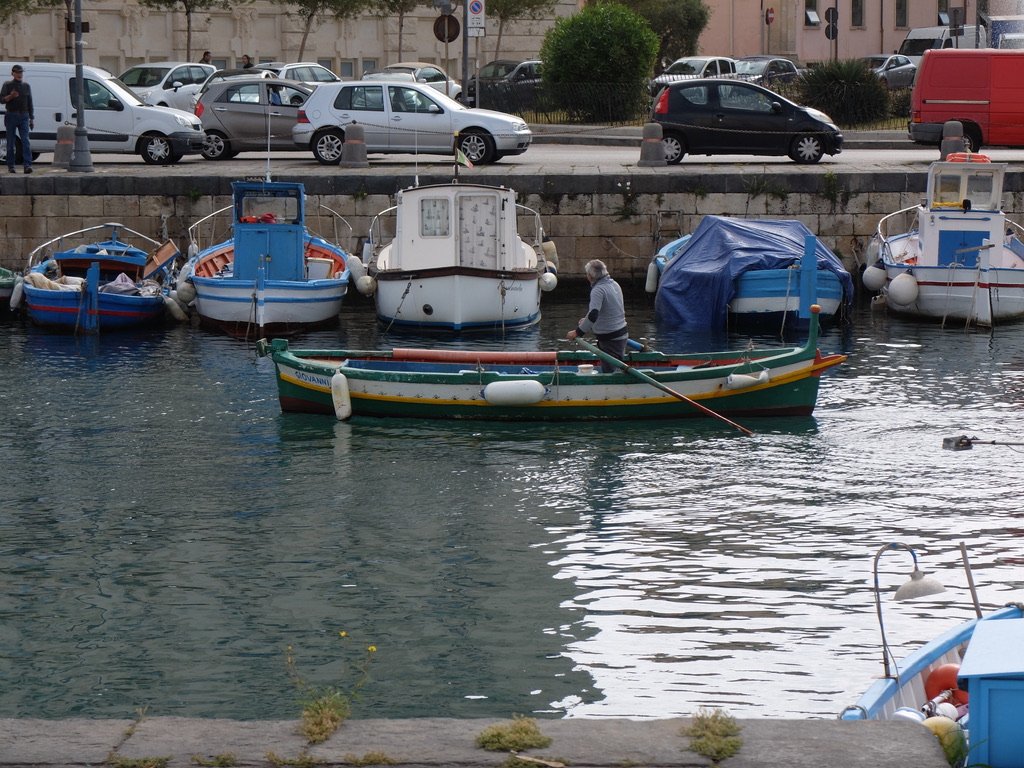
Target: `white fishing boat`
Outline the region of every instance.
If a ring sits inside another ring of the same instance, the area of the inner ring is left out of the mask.
[[[541,293],[556,287],[557,258],[550,240],[545,240],[539,213],[516,203],[515,191],[504,187],[457,182],[408,188],[397,192],[396,205],[378,214],[373,220],[361,263],[351,267],[365,274],[353,275],[358,291],[374,297],[378,320],[390,328],[450,332],[483,331],[499,332],[529,326],[539,321]],[[532,240],[526,243],[518,231],[519,215],[525,216],[533,224]],[[395,232],[389,240],[384,230]]]
[[[953,153],[946,160],[934,162],[928,172],[926,198],[919,204],[888,215],[881,219],[869,249],[868,266],[861,279],[868,291],[879,291],[886,306],[894,312],[933,319],[962,321],[966,325],[989,326],[1024,316],[1024,228],[1007,218],[1002,210],[1003,187],[1007,164],[991,162],[985,154]]]
[[[178,298],[187,303],[194,301],[201,323],[237,336],[289,335],[336,320],[348,287],[350,254],[339,244],[337,231],[330,242],[306,228],[306,197],[301,182],[233,182],[233,203],[195,223],[189,230],[191,257],[178,279]],[[202,230],[229,211],[231,236],[206,248],[201,247]],[[328,211],[334,223],[348,224],[332,211]]]

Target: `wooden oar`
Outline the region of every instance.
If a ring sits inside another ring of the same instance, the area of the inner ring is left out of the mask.
[[[688,404],[706,415],[718,419],[749,436],[754,435],[752,431],[676,391],[615,357],[606,353],[577,336],[575,341],[607,363],[621,369],[636,378]]]

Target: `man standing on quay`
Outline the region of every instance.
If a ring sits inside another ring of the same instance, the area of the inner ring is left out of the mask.
[[[34,127],[34,110],[30,86],[23,81],[23,67],[16,63],[12,68],[12,79],[4,83],[0,91],[0,102],[5,106],[5,124],[7,147],[7,164],[10,173],[15,173],[16,151],[16,140],[20,142],[25,174],[32,174],[32,159],[29,134],[30,129]]]

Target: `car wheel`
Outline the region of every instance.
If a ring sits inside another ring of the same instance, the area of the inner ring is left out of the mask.
[[[227,160],[234,156],[236,153],[232,151],[230,143],[223,134],[216,132],[207,132],[201,152],[202,156],[208,160]]]
[[[789,155],[796,162],[800,164],[813,164],[818,162],[824,153],[824,148],[822,140],[820,136],[813,134],[800,134],[794,140]]]
[[[147,134],[141,137],[137,150],[147,164],[167,165],[175,163],[180,159],[181,155],[175,155],[170,141],[164,136],[157,134]]]
[[[975,124],[963,123],[963,129],[966,152],[979,152],[982,145],[982,138],[980,128]]]
[[[686,145],[684,139],[680,134],[673,132],[663,133],[663,138],[662,142],[666,161],[669,164],[679,164],[686,154]]]
[[[487,164],[495,162],[497,154],[493,138],[489,135],[481,131],[467,131],[459,136],[457,146],[472,163]]]
[[[341,161],[345,140],[344,135],[339,129],[328,129],[315,135],[311,145],[314,156],[321,164],[328,165],[337,164]]]

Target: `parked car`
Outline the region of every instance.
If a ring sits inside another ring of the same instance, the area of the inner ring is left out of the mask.
[[[905,87],[912,87],[917,71],[917,66],[906,56],[898,54],[878,54],[860,58],[866,67],[876,74],[885,84],[890,89]]]
[[[724,57],[692,56],[678,59],[650,82],[650,94],[655,97],[666,84],[683,80],[727,76],[736,74],[736,60]]]
[[[650,119],[662,125],[666,161],[678,164],[686,154],[722,154],[787,155],[799,164],[817,163],[824,154],[834,155],[841,152],[843,135],[832,119],[818,110],[798,105],[767,89],[752,83],[728,79],[701,79],[673,83],[663,89],[656,100]]]
[[[791,82],[800,78],[803,74],[792,61],[785,58],[762,55],[754,55],[740,58],[736,60],[736,72],[740,78],[769,88],[774,83]]]
[[[367,152],[386,153],[415,153],[453,155],[455,145],[474,163],[492,163],[505,156],[523,154],[532,141],[532,133],[524,121],[516,116],[484,109],[471,109],[424,84],[401,81],[395,82],[363,81],[319,85],[298,114],[298,121],[292,132],[296,145],[310,150],[321,164],[337,164],[341,158],[348,125],[356,121],[363,129]]]
[[[132,91],[143,103],[158,106],[172,107],[192,112],[193,103],[192,98],[206,78],[216,70],[214,66],[205,64],[182,62],[153,62],[130,67],[117,78]]]
[[[227,69],[217,70],[209,75],[192,97],[192,104],[189,111],[194,111],[197,104],[203,93],[213,84],[225,80],[250,77],[273,78],[278,77],[271,71],[253,67],[249,68]]]
[[[230,159],[242,151],[261,150],[299,150],[292,138],[292,129],[296,123],[300,107],[308,100],[313,88],[303,83],[275,78],[270,79],[252,76],[247,78],[233,78],[213,83],[201,96],[194,113],[201,119],[206,138],[202,152],[203,157],[210,160]]]
[[[537,91],[541,83],[541,70],[542,62],[538,60],[496,60],[488,63],[482,67],[477,75],[468,81],[463,100],[468,106],[477,106],[476,94],[478,86],[482,95],[481,102],[488,107],[497,107],[507,111],[514,111],[533,108],[536,103]]]
[[[390,75],[398,74],[404,76],[410,74],[415,82],[425,84],[454,99],[459,99],[462,91],[462,86],[448,75],[443,69],[436,65],[424,62],[398,62],[387,66],[376,72],[367,73],[363,76],[364,80],[385,79],[392,79]]]
[[[270,71],[279,78],[302,82],[310,85],[314,85],[324,82],[340,82],[342,79],[327,67],[314,62],[285,63],[281,62],[255,64],[254,69]]]

